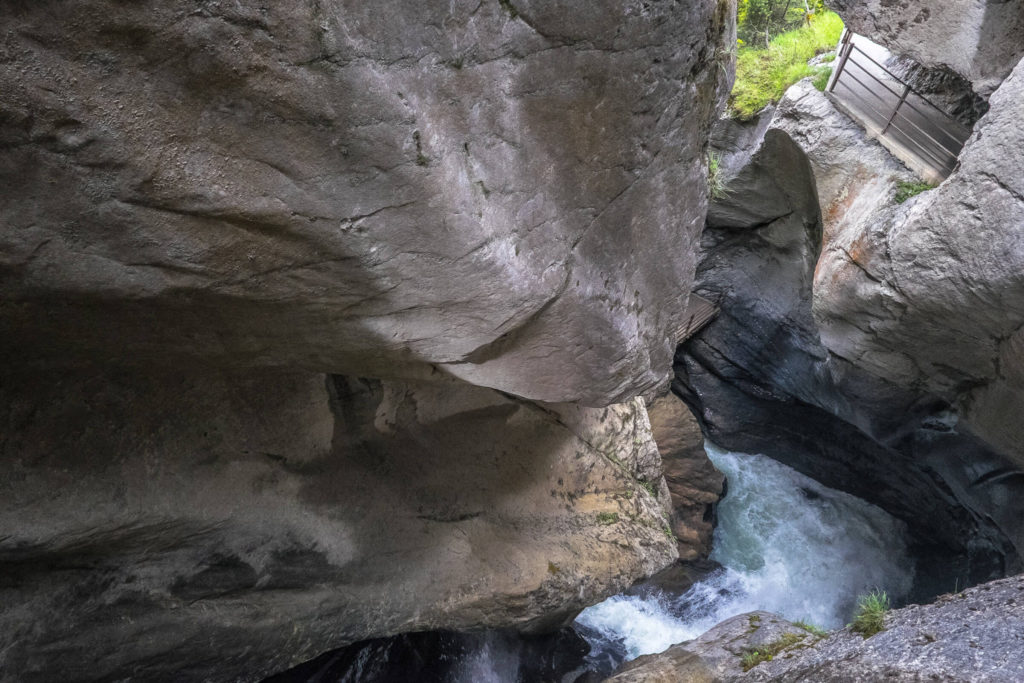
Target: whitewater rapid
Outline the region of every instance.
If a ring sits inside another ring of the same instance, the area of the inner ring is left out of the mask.
[[[908,556],[905,525],[880,509],[860,499],[826,487],[766,456],[728,452],[706,443],[707,454],[728,479],[728,495],[720,502],[711,558],[722,566],[680,595],[653,593],[647,597],[617,596],[582,611],[577,621],[596,652],[616,649],[629,658],[662,651],[673,644],[691,639],[731,616],[754,610],[765,610],[828,629],[840,627],[849,621],[858,595],[878,588],[898,600],[911,589],[914,565]]]

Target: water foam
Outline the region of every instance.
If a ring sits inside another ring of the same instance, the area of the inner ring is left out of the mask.
[[[857,596],[878,587],[897,599],[909,592],[914,571],[907,553],[905,525],[869,503],[825,486],[765,456],[728,452],[707,443],[707,454],[728,479],[729,493],[719,506],[711,558],[723,566],[680,595],[654,594],[647,597],[617,596],[585,610],[578,618],[596,649],[606,648],[610,641],[625,649],[628,659],[665,650],[669,645],[694,638],[721,621],[735,615],[759,609],[775,612],[791,620],[803,620],[825,628],[839,628],[850,618]]]

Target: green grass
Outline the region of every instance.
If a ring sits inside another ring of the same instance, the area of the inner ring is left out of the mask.
[[[850,630],[861,634],[866,638],[883,631],[885,627],[885,617],[890,608],[890,600],[884,591],[875,590],[870,593],[859,597]]]
[[[707,176],[709,192],[712,199],[721,199],[728,195],[727,182],[724,171],[721,166],[721,160],[720,155],[713,151],[708,153],[707,158]]]
[[[735,116],[742,119],[749,119],[770,103],[778,101],[789,86],[807,76],[820,76],[821,67],[808,66],[807,61],[816,55],[833,50],[841,35],[843,25],[839,16],[832,12],[826,12],[819,15],[811,24],[779,35],[772,39],[768,49],[753,47],[740,47],[737,56],[736,80],[730,99],[730,108]]]
[[[749,650],[742,656],[741,661],[742,667],[744,672],[748,671],[759,664],[766,661],[772,661],[774,657],[786,649],[791,647],[799,643],[806,638],[806,635],[789,632],[782,635],[779,639],[763,645],[755,650]]]
[[[801,620],[792,623],[815,636],[823,638],[828,635],[828,631],[806,621]]]
[[[826,88],[831,77],[833,69],[830,67],[817,67],[814,73],[812,83],[816,89],[823,92]]]
[[[599,512],[597,515],[597,522],[601,525],[611,525],[616,523],[620,520],[618,514],[614,512]]]
[[[919,182],[897,181],[897,187],[894,199],[897,203],[901,204],[913,197],[925,191],[934,189],[935,185],[927,182]]]

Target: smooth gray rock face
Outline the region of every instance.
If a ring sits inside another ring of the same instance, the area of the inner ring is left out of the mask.
[[[603,409],[533,404],[459,382],[384,382],[288,372],[208,373],[179,372],[159,375],[70,373],[0,376],[0,529],[0,682],[13,683],[85,680],[251,681],[356,640],[410,631],[438,629],[511,628],[532,632],[555,627],[584,607],[655,573],[678,557],[663,505],[641,482],[663,489],[658,453],[641,399]]]
[[[672,530],[677,540],[680,559],[686,562],[706,559],[711,550],[716,506],[725,490],[725,478],[708,458],[703,446],[703,436],[699,423],[690,410],[679,398],[670,393],[657,398],[647,406],[653,437],[658,446],[667,486],[664,495],[671,503],[670,517]]]
[[[972,82],[975,91],[986,96],[994,90],[1024,55],[1024,3],[1019,0],[944,0],[940,2],[925,0],[827,0],[826,4],[840,14],[848,28],[888,47],[892,52],[909,56],[926,66],[950,68]]]
[[[822,637],[771,613],[757,612],[737,616],[723,622],[693,640],[672,647],[662,653],[639,658],[621,668],[608,682],[622,683],[730,683],[755,682],[873,683],[884,680],[907,681],[943,681],[951,683],[1018,683],[1024,679],[1024,658],[1020,646],[1020,635],[1024,628],[1024,576],[984,584],[959,593],[944,595],[932,604],[911,606],[889,612],[885,618],[885,630],[868,638],[844,628]],[[743,672],[743,654],[773,645],[784,646],[770,661],[764,661]]]
[[[362,376],[419,377],[439,369],[450,375],[533,399],[605,405],[627,399],[667,379],[676,330],[684,314],[706,202],[704,144],[732,76],[733,3],[711,0],[677,3],[604,0],[580,8],[578,3],[517,0],[282,2],[18,2],[0,7],[0,255],[0,354],[42,367],[74,365],[84,360],[142,365],[279,366]]]
[[[1024,158],[1012,151],[1024,148],[1024,131],[1019,125],[1024,95],[1024,67],[1022,63],[992,96],[990,112],[979,121],[961,156],[959,169],[937,189],[927,192],[897,208],[881,212],[870,221],[854,222],[837,231],[823,252],[815,279],[814,313],[821,326],[823,343],[834,353],[871,372],[907,387],[921,387],[950,401],[973,431],[1015,460],[1018,470],[1024,467],[1024,428],[1019,418],[1024,406]]]
[[[807,156],[812,168],[821,210],[825,244],[830,243],[834,233],[841,232],[849,226],[862,224],[882,206],[891,206],[898,181],[917,182],[918,178],[876,141],[868,137],[861,126],[836,108],[828,96],[817,90],[809,80],[805,79],[790,87],[776,108],[770,122],[772,128],[784,131],[797,143]]]
[[[785,655],[758,665],[745,674],[724,679],[730,681],[850,683],[869,683],[882,680],[915,681],[943,681],[951,683],[1018,683],[1024,679],[1024,654],[1021,650],[1020,635],[1024,630],[1024,578],[1019,576],[986,584],[958,593],[945,595],[933,604],[912,606],[893,611],[886,616],[885,630],[867,639],[846,629],[832,633],[827,639],[809,643],[809,647],[789,649]]]
[[[791,639],[795,648],[811,646],[819,637],[776,615],[762,610],[735,616],[720,623],[697,638],[673,646],[662,653],[643,656],[623,666],[607,681],[613,683],[712,683],[728,680],[743,680],[743,656],[749,652],[762,650],[785,639]]]

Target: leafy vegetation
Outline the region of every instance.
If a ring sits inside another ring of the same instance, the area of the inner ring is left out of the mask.
[[[713,151],[708,153],[707,160],[707,176],[709,191],[712,199],[721,199],[728,195],[727,185],[727,181],[724,170],[721,165],[721,160],[720,155]]]
[[[778,101],[789,86],[807,76],[820,76],[827,67],[814,67],[807,64],[808,60],[819,54],[825,53],[834,49],[842,33],[843,25],[837,14],[830,12],[820,12],[809,22],[797,28],[777,35],[769,41],[768,48],[741,46],[737,54],[736,80],[730,99],[730,107],[734,115],[740,118],[750,118],[770,103]]]
[[[764,645],[755,650],[749,650],[741,657],[741,664],[744,672],[748,671],[762,662],[771,661],[781,652],[799,643],[805,639],[807,635],[788,632],[783,634],[780,638]]]
[[[897,181],[897,187],[894,199],[897,203],[901,204],[913,197],[927,190],[934,189],[935,185],[923,181],[919,182]]]
[[[890,608],[890,600],[884,591],[874,590],[870,593],[859,597],[850,630],[861,634],[866,638],[876,634],[884,630],[886,615]]]
[[[825,10],[824,0],[738,0],[737,11],[738,37],[744,43],[752,45],[763,42],[766,47],[772,36],[791,29],[802,23],[808,23]]]

